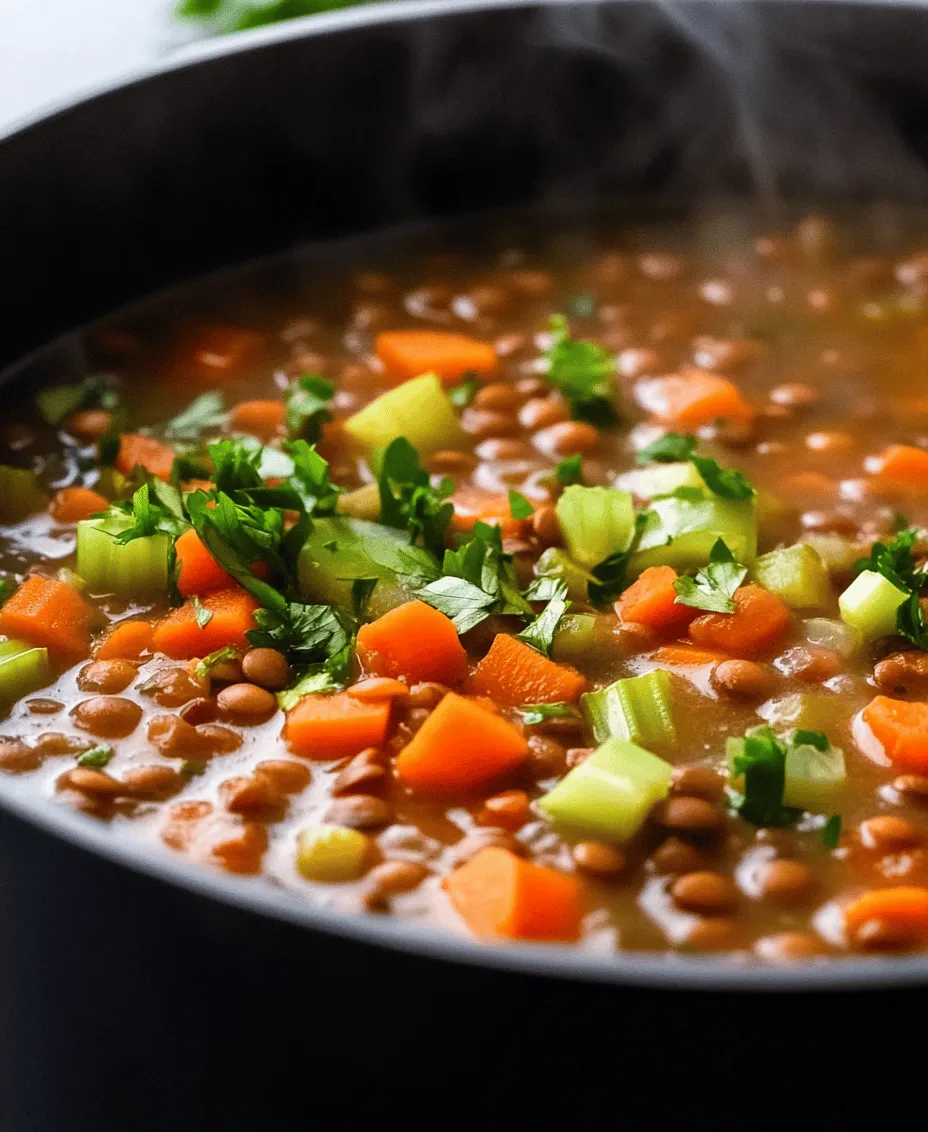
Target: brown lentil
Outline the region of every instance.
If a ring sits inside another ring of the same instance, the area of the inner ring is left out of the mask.
[[[576,867],[586,872],[599,876],[614,876],[620,873],[625,869],[626,861],[625,855],[618,849],[603,842],[591,841],[586,841],[575,844],[572,849],[572,857]]]
[[[661,809],[656,814],[657,821],[665,828],[684,833],[707,833],[716,831],[722,823],[722,815],[717,805],[698,797],[670,797]]]
[[[276,697],[265,688],[249,683],[237,683],[224,688],[218,693],[217,700],[218,707],[226,715],[240,722],[253,722],[268,718],[277,711]]]
[[[732,881],[718,873],[706,870],[684,874],[676,879],[671,886],[671,894],[676,905],[686,911],[707,914],[718,914],[728,912],[738,903],[738,893]]]
[[[768,665],[746,660],[726,660],[714,666],[711,675],[712,686],[718,691],[739,699],[754,700],[763,700],[769,698],[775,690],[779,682],[776,671]]]
[[[337,799],[328,809],[324,820],[330,823],[360,830],[372,829],[389,824],[393,819],[393,808],[383,799],[364,794],[357,794]]]
[[[885,814],[872,817],[860,823],[858,827],[858,834],[863,845],[885,852],[889,852],[913,847],[921,843],[924,839],[922,832],[912,823],[904,818],[894,815]]]
[[[138,666],[130,661],[114,659],[93,662],[81,670],[77,679],[77,685],[80,690],[86,692],[96,692],[108,694],[118,693],[126,689],[137,676]]]
[[[815,878],[808,866],[796,860],[784,859],[767,862],[759,869],[757,878],[761,895],[765,898],[788,904],[799,903],[809,898],[815,887]]]
[[[252,684],[271,691],[277,691],[287,687],[291,680],[291,670],[285,656],[277,650],[269,648],[254,648],[247,651],[241,661],[242,673],[246,680]]]
[[[104,738],[122,738],[131,734],[141,720],[143,712],[140,706],[131,700],[119,696],[100,695],[80,702],[72,710],[70,714],[76,725],[96,736]]]

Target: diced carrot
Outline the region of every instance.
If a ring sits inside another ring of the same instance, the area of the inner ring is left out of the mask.
[[[651,658],[659,667],[675,669],[703,667],[709,665],[713,666],[726,660],[733,659],[728,654],[699,648],[686,644],[674,644],[662,647],[652,654]]]
[[[375,676],[361,680],[347,689],[347,694],[360,700],[377,702],[396,699],[408,695],[410,687],[399,680],[388,677],[379,677]]]
[[[470,929],[479,936],[544,941],[573,941],[578,938],[583,910],[583,892],[581,883],[575,878],[549,867],[535,865],[502,848],[489,846],[444,879],[444,886],[454,907]]]
[[[674,584],[678,577],[677,571],[668,566],[657,566],[646,569],[633,584],[624,591],[616,605],[616,610],[624,621],[646,625],[667,635],[682,633],[698,613],[695,609],[675,602],[677,595]]]
[[[117,659],[138,660],[144,652],[151,650],[152,645],[153,627],[149,622],[137,620],[127,620],[113,626],[95,650],[95,658],[101,660]]]
[[[191,600],[174,610],[155,625],[152,638],[152,648],[175,659],[188,659],[203,657],[220,648],[231,646],[243,649],[248,649],[246,633],[256,627],[254,612],[259,607],[254,598],[243,589],[237,587],[206,594],[201,598],[201,607],[212,615],[202,629],[197,622],[197,610]]]
[[[450,525],[451,532],[469,533],[473,531],[476,522],[480,521],[489,525],[499,527],[504,538],[518,538],[526,531],[527,520],[514,519],[511,515],[508,495],[488,492],[475,487],[462,485],[449,499],[454,509]]]
[[[716,374],[695,369],[687,369],[681,372],[638,382],[635,392],[640,404],[660,421],[678,428],[693,429],[709,424],[718,419],[723,419],[747,423],[754,419],[754,411],[731,381]]]
[[[869,891],[850,902],[844,909],[845,926],[850,937],[855,938],[868,923],[878,923],[887,925],[916,940],[928,938],[928,889],[916,886],[897,886]]]
[[[175,545],[176,558],[178,567],[177,586],[179,593],[186,598],[194,594],[200,595],[219,590],[233,588],[236,584],[231,577],[215,560],[200,539],[195,530],[190,529],[177,538]]]
[[[181,482],[181,489],[183,493],[198,491],[210,492],[215,486],[210,480],[198,478],[192,478]]]
[[[172,848],[189,853],[196,860],[217,865],[235,874],[253,874],[260,871],[263,854],[267,846],[267,835],[265,826],[258,822],[244,819],[239,815],[215,811],[211,803],[204,801],[176,803],[169,810],[161,835],[164,842]]]
[[[791,627],[793,619],[789,609],[774,595],[759,585],[749,584],[737,590],[732,598],[736,607],[734,614],[710,613],[697,617],[689,626],[689,637],[698,646],[725,651],[738,658],[751,659],[778,644]]]
[[[366,671],[379,675],[406,679],[409,683],[436,682],[451,686],[458,683],[467,674],[467,655],[460,641],[454,624],[447,616],[421,601],[412,601],[391,610],[376,620],[359,628],[357,639],[359,656]]]
[[[457,333],[423,329],[384,331],[377,336],[375,350],[389,378],[399,383],[432,371],[437,373],[446,385],[454,385],[469,371],[483,376],[493,374],[497,365],[497,356],[492,346]]]
[[[915,492],[924,490],[928,483],[928,451],[913,446],[903,445],[890,445],[877,457],[867,464],[877,482],[896,488],[902,488]]]
[[[881,745],[887,758],[895,765],[920,774],[928,774],[928,703],[896,700],[879,694],[862,711],[861,718]]]
[[[0,631],[10,638],[23,640],[36,647],[45,647],[53,654],[69,658],[86,657],[90,652],[90,629],[96,615],[94,610],[72,586],[58,580],[31,574],[0,609]]]
[[[288,714],[283,736],[293,752],[305,758],[329,760],[356,755],[365,748],[380,746],[386,737],[391,707],[391,700],[367,701],[342,693],[331,695],[312,695],[304,697]]]
[[[837,494],[838,486],[836,481],[821,473],[813,471],[804,471],[786,477],[782,482],[783,496],[790,499],[801,498],[808,498],[831,497]]]
[[[470,683],[470,690],[478,694],[487,695],[505,706],[518,706],[526,704],[552,702],[574,702],[586,688],[586,679],[573,668],[552,661],[528,645],[508,634],[498,634],[486,655],[477,665]]]
[[[206,328],[193,344],[190,353],[194,366],[206,375],[213,377],[218,376],[217,372],[228,372],[238,369],[257,352],[264,340],[264,336],[254,331],[238,327],[217,325]]]
[[[526,740],[514,725],[462,696],[452,692],[445,695],[397,758],[396,769],[401,781],[414,789],[431,793],[461,792],[481,786],[511,771],[523,761],[528,752]]]
[[[141,467],[152,475],[166,481],[170,478],[175,453],[169,446],[153,438],[125,432],[120,438],[120,444],[115,463],[117,469],[125,475],[131,475],[136,467]]]
[[[283,402],[274,400],[252,400],[239,403],[232,411],[230,422],[232,429],[254,435],[268,443],[279,434],[284,423],[285,409]]]
[[[75,523],[89,518],[96,513],[107,510],[110,502],[104,496],[93,490],[81,487],[68,487],[58,491],[50,504],[50,514],[58,523]]]

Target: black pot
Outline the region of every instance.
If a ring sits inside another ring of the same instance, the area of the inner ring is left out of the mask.
[[[919,198],[926,186],[928,88],[921,72],[928,15],[917,7],[820,3],[546,4],[466,1],[369,7],[212,43],[153,73],[43,118],[0,142],[0,368],[70,328],[175,282],[287,247],[420,220],[539,203],[571,208],[624,197],[691,205],[710,193],[760,191],[775,208],[779,190],[793,195]],[[598,958],[542,947],[489,948],[377,918],[339,919],[260,883],[211,875],[121,841],[110,829],[30,796],[13,780],[0,782],[0,1120],[4,1132],[199,1132],[301,1128],[324,1118],[499,1127],[564,1124],[677,1127],[683,1120],[716,1128],[833,1127],[860,1112],[872,1081],[887,1114],[921,1051],[899,1020],[925,1007],[928,958],[839,962],[794,970],[762,969],[703,959]]]

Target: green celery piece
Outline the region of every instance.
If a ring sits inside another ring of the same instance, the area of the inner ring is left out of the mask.
[[[83,520],[77,524],[77,572],[92,594],[115,594],[130,596],[166,591],[168,587],[168,567],[171,537],[163,533],[141,537],[125,544],[118,543],[113,535],[131,526],[132,521],[127,516],[124,523],[111,518]]]
[[[620,738],[642,746],[658,745],[667,748],[676,742],[677,734],[673,708],[674,690],[674,677],[666,670],[656,669],[641,675],[618,680],[608,686],[581,697],[580,706],[598,743],[611,738]]]
[[[535,565],[534,572],[537,577],[552,577],[561,579],[568,588],[568,597],[573,601],[588,602],[588,584],[592,579],[592,575],[572,560],[564,550],[557,548],[550,548],[542,553]]]
[[[750,565],[756,557],[757,535],[754,500],[733,500],[711,497],[697,502],[674,498],[655,501],[649,509],[649,520],[643,532],[636,552],[631,556],[630,572],[633,577],[651,566],[668,565],[682,571],[702,567],[708,563],[711,550],[718,538],[723,539],[737,561],[744,565]]]
[[[583,567],[592,567],[618,551],[624,550],[628,545],[634,529],[634,504],[630,493],[613,488],[570,485],[562,493],[555,508],[569,556]]]
[[[566,614],[560,621],[552,641],[551,658],[557,662],[577,666],[589,659],[590,651],[594,646],[598,636],[597,616],[593,614]]]
[[[35,473],[31,471],[0,464],[0,522],[7,523],[18,522],[33,514],[46,508],[48,500],[40,488]]]
[[[659,496],[672,494],[677,488],[696,488],[706,491],[706,485],[696,467],[691,461],[671,463],[656,463],[626,472],[618,476],[615,481],[614,487],[630,492],[640,499],[653,499]]]
[[[753,579],[776,595],[790,608],[797,611],[823,609],[832,602],[832,590],[829,572],[822,558],[813,547],[801,543],[769,552],[756,559],[751,569]]]
[[[813,812],[832,812],[846,782],[846,769],[844,752],[841,748],[830,746],[823,752],[810,744],[801,744],[788,749],[785,762],[785,784],[783,798],[784,805],[796,807]]]
[[[3,644],[0,656],[0,703],[10,705],[19,699],[47,685],[51,679],[47,648],[34,648],[20,642],[8,641]]]
[[[809,643],[833,650],[847,660],[861,649],[862,639],[858,631],[845,624],[843,621],[820,617],[804,620],[805,635]]]
[[[337,516],[315,519],[311,533],[299,554],[298,570],[301,592],[308,600],[352,609],[352,582],[359,578],[377,578],[378,582],[367,605],[366,618],[375,619],[392,608],[414,599],[402,578],[435,578],[440,573],[437,561],[427,550],[409,545],[408,533],[365,520]]]
[[[833,693],[818,689],[806,692],[792,692],[761,705],[758,714],[777,730],[807,730],[828,732],[839,726],[846,717],[847,707],[845,700]]]
[[[612,738],[600,745],[595,752],[567,774],[554,788],[538,800],[537,807],[556,824],[581,835],[601,838],[607,841],[626,842],[632,839],[644,823],[652,807],[669,794],[672,772],[670,764],[646,750],[626,740]]]
[[[405,436],[423,459],[441,449],[454,448],[465,436],[453,406],[442,386],[440,379],[434,374],[426,374],[405,382],[375,399],[345,422],[344,429],[370,451],[385,447],[395,439]]]
[[[869,570],[863,570],[839,597],[839,607],[841,618],[845,624],[858,631],[867,642],[896,633],[896,612],[909,595],[880,574]]]
[[[832,532],[809,532],[803,535],[802,541],[816,550],[829,570],[836,573],[852,569],[855,563],[860,557],[860,547],[845,536]]]

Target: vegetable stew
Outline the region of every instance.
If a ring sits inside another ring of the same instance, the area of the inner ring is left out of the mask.
[[[717,952],[779,963],[928,947],[928,397],[920,381],[928,340],[928,254],[907,226],[877,214],[834,220],[816,214],[772,234],[726,217],[618,230],[605,222],[543,241],[535,231],[428,245],[400,259],[376,249],[338,261],[295,257],[169,295],[46,349],[11,376],[15,402],[0,432],[0,769],[42,795],[200,867],[257,875],[323,905],[426,922],[485,939],[572,943],[585,949]]]

